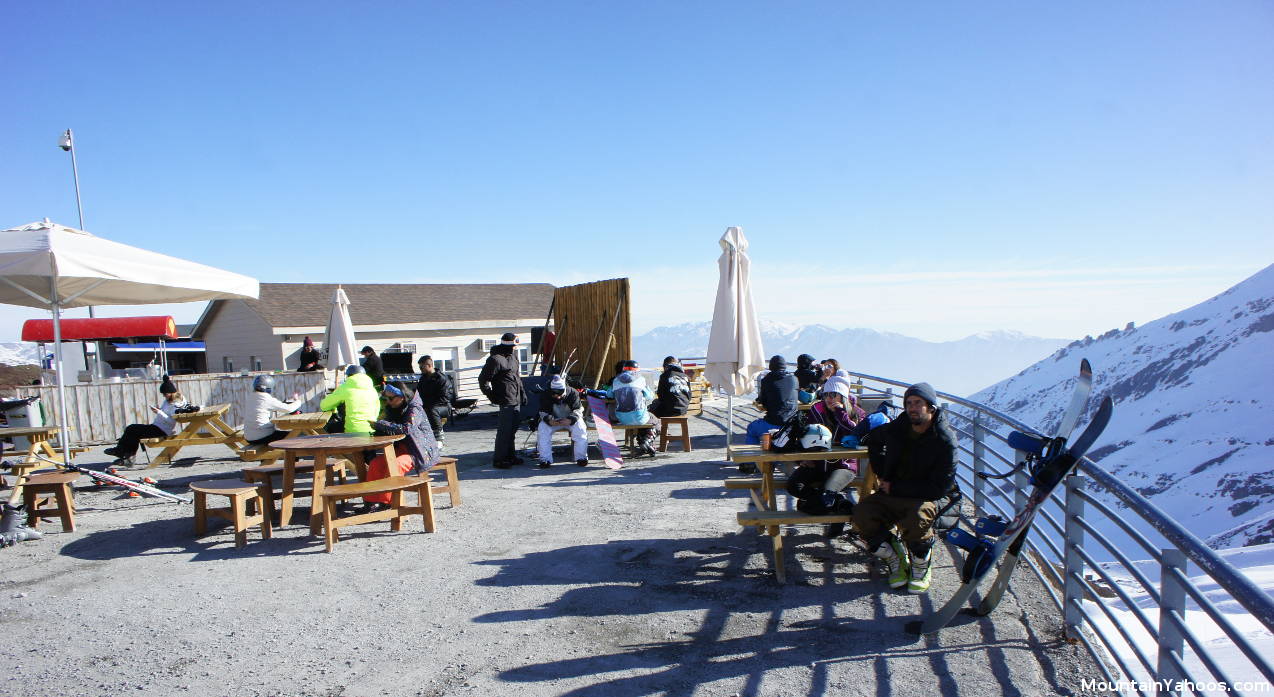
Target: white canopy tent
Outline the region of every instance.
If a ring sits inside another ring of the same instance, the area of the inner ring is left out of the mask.
[[[258,297],[258,282],[253,278],[100,238],[84,231],[56,224],[46,220],[0,231],[0,303],[48,309],[52,312],[54,327],[54,349],[60,420],[64,421],[67,414],[64,377],[62,368],[61,311],[68,308],[91,306],[176,303],[226,299],[254,299]],[[65,461],[70,463],[68,423],[63,423],[61,440]]]
[[[750,261],[747,253],[748,243],[740,227],[729,227],[719,242],[722,252],[718,262],[720,274],[706,359],[705,377],[715,387],[725,392],[728,397],[726,440],[729,446],[733,425],[733,396],[745,394],[753,389],[753,379],[765,366],[761,335],[750,288]]]
[[[339,285],[333,295],[331,312],[326,330],[324,347],[327,352],[328,366],[339,370],[343,366],[358,363],[358,354],[355,348],[356,341],[349,313],[350,300],[344,290]],[[338,372],[337,380],[339,384],[340,376]]]

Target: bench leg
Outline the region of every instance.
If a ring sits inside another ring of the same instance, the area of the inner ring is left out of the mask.
[[[261,519],[262,540],[272,539],[272,506],[267,505],[266,498],[268,489],[259,488],[254,498],[258,510],[258,514]]]
[[[685,452],[692,452],[693,448],[691,442],[688,424],[688,420],[680,422],[681,432],[681,440]]]
[[[669,438],[669,421],[663,421],[661,425],[659,439],[659,444],[658,448],[660,452],[666,452]]]
[[[432,496],[432,488],[427,479],[422,486],[417,489],[419,500],[419,504],[422,509],[423,523],[426,532],[431,533],[436,532],[436,518]],[[458,490],[454,490],[451,494],[453,508],[458,502]],[[450,467],[454,470],[454,464]]]
[[[292,524],[295,481],[296,474],[295,470],[296,456],[289,451],[285,456],[285,460],[281,485],[280,502],[280,526]]]
[[[401,531],[403,518],[404,516],[402,511],[403,505],[403,490],[399,489],[391,492],[391,497],[390,506],[394,509],[397,514],[391,521],[390,529],[394,532]]]
[[[325,547],[327,553],[331,553],[337,538],[336,530],[334,525],[336,502],[334,498],[322,498],[323,514],[323,524],[325,539]]]
[[[445,467],[444,471],[447,484],[446,489],[449,495],[451,507],[455,507],[459,506],[461,502],[461,498],[458,475],[457,466],[456,462],[449,462]]]
[[[63,531],[74,531],[75,527],[73,501],[71,488],[69,484],[61,484],[57,493],[57,504],[62,523]]]
[[[771,538],[772,550],[772,554],[776,579],[779,584],[785,584],[785,562],[782,537],[782,531],[780,526],[770,526],[767,531]]]
[[[247,494],[234,494],[229,497],[230,501],[232,519],[235,538],[235,544],[236,548],[241,548],[247,545],[247,525],[248,523],[246,514]]]

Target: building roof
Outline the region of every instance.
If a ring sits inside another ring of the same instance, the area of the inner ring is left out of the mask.
[[[555,286],[545,283],[530,284],[340,284],[349,298],[351,321],[354,326],[457,322],[487,322],[545,317],[552,301]],[[254,300],[212,301],[192,334],[199,337],[222,302],[242,302],[272,327],[326,327],[330,315],[332,296],[338,284],[298,283],[261,283],[259,299]]]

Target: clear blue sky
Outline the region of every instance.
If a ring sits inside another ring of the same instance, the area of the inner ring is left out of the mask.
[[[75,130],[87,229],[101,236],[274,281],[363,282],[545,281],[560,284],[624,275],[633,277],[637,329],[710,317],[719,237],[728,225],[741,225],[751,241],[759,311],[771,320],[878,328],[939,340],[994,328],[1070,338],[1157,317],[1211,296],[1274,261],[1274,9],[1270,2],[882,3],[815,2],[479,3],[301,3],[43,2],[0,5],[0,77],[7,103],[0,120],[0,227],[42,219],[77,224],[69,158],[55,143],[67,127]],[[0,306],[1,339],[13,339],[30,311]],[[179,321],[197,318],[200,306],[175,308]]]

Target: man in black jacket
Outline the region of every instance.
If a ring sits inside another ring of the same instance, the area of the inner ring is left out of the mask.
[[[572,439],[574,459],[577,465],[582,467],[588,465],[588,445],[582,403],[578,392],[568,387],[562,375],[554,375],[551,379],[548,388],[541,393],[539,404],[539,421],[537,431],[537,452],[541,469],[550,467],[553,461],[552,435],[555,430],[567,429]]]
[[[659,379],[656,391],[656,400],[651,406],[651,411],[655,416],[662,417],[682,416],[688,412],[691,394],[691,389],[689,379],[675,356],[667,356],[663,363],[663,372]]]
[[[800,390],[812,393],[817,392],[819,380],[821,376],[821,371],[814,364],[815,358],[809,354],[801,354],[797,360],[797,368],[794,372]]]
[[[769,372],[760,380],[758,400],[765,415],[748,426],[745,442],[749,444],[759,444],[761,435],[772,429],[780,428],[790,420],[798,411],[798,387],[796,377],[788,370],[785,358],[781,355],[774,355],[769,362]]]
[[[519,339],[512,332],[506,332],[499,343],[491,348],[490,354],[479,375],[478,381],[480,389],[491,402],[499,407],[498,423],[493,455],[493,466],[500,469],[506,469],[523,462],[515,453],[515,440],[520,409],[526,401],[521,378],[520,364],[514,350]]]
[[[371,346],[364,346],[360,352],[362,356],[360,363],[378,391],[384,388],[384,372],[382,361]]]
[[[899,588],[906,585],[912,593],[925,593],[930,586],[932,549],[935,539],[933,527],[938,510],[936,502],[954,489],[958,454],[956,436],[947,419],[946,413],[937,407],[937,393],[931,385],[922,382],[911,386],[904,394],[904,414],[871,434],[874,440],[880,431],[884,450],[880,458],[872,457],[872,467],[878,478],[878,490],[861,501],[854,509],[854,523],[870,550],[888,566],[890,587]],[[895,525],[902,534],[902,542],[892,531]]]
[[[451,405],[455,398],[455,391],[450,379],[444,374],[435,370],[434,363],[430,355],[424,355],[417,361],[422,375],[415,392],[420,396],[424,411],[440,448],[444,445],[445,437],[441,420],[451,417]]]

